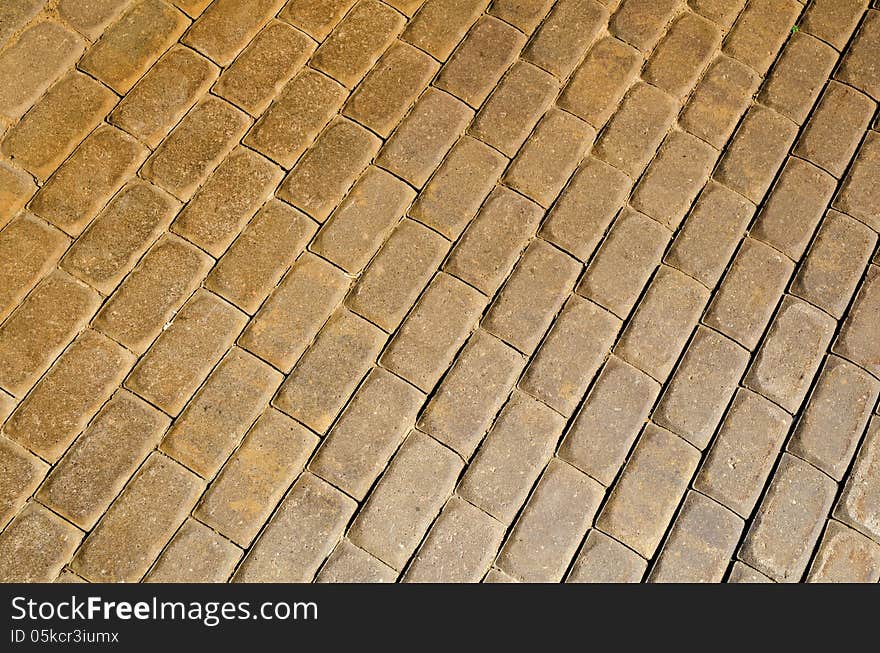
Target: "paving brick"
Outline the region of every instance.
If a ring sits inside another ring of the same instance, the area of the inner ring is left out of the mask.
[[[569,252],[582,261],[589,260],[619,209],[625,202],[633,183],[625,174],[592,156],[587,156],[567,187],[553,207],[540,230],[540,236]]]
[[[699,452],[677,436],[655,426],[648,424],[602,510],[596,522],[597,527],[646,557],[653,556],[699,463]],[[651,492],[643,491],[650,486]]]
[[[868,269],[855,301],[842,325],[840,332],[833,347],[833,351],[860,365],[876,376],[880,373],[880,343],[876,337],[876,327],[880,310],[880,269],[872,265]]]
[[[380,329],[345,309],[338,309],[318,334],[315,341],[306,351],[288,377],[272,404],[319,433],[326,432],[376,358],[387,337]]]
[[[0,583],[18,583],[49,582],[54,580],[73,554],[84,534],[78,529],[35,502],[27,504],[7,528],[0,535]]]
[[[37,187],[30,175],[9,165],[5,161],[0,161],[0,229],[4,226],[17,214],[36,191]]]
[[[598,128],[610,118],[631,82],[637,77],[642,63],[642,55],[628,44],[609,36],[598,41],[589,51],[583,61],[571,77],[559,99],[559,106],[583,119]]]
[[[76,573],[93,582],[132,582],[140,580],[185,519],[204,487],[204,482],[191,472],[159,453],[153,453],[147,460],[123,492],[114,502],[80,548],[70,566]]]
[[[172,225],[173,230],[216,257],[221,256],[282,179],[283,173],[279,168],[267,159],[244,147],[237,147],[224,160],[211,175],[190,202],[181,212]]]
[[[804,122],[838,59],[838,53],[825,43],[802,32],[796,32],[792,36],[763,86],[759,95],[759,101],[799,124]]]
[[[715,287],[733,255],[755,211],[755,206],[740,195],[711,180],[704,188],[690,212],[683,226],[676,236],[664,259],[666,263],[688,274],[710,288]]]
[[[767,70],[785,42],[802,9],[801,4],[795,0],[751,0],[748,4],[726,38],[723,49],[726,54],[745,63],[762,75]]]
[[[434,437],[456,451],[466,459],[470,458],[514,385],[525,363],[521,355],[501,341],[479,329],[473,334],[425,408],[419,419],[418,428]]]
[[[526,34],[530,35],[547,14],[554,0],[494,0],[488,12],[515,26]]]
[[[74,27],[80,33],[85,35],[91,40],[97,39],[111,21],[118,17],[128,4],[125,0],[99,0],[85,4],[76,0],[60,0],[57,7],[58,14],[70,25]],[[30,1],[23,4],[35,4]],[[38,3],[45,4],[45,0]]]
[[[290,370],[312,341],[314,337],[348,290],[350,281],[342,271],[310,253],[304,253],[294,264],[259,310],[240,338],[239,344],[286,372]]]
[[[16,119],[28,110],[54,81],[77,60],[84,50],[83,40],[73,32],[52,20],[37,23],[22,33],[17,40],[0,55],[0,86],[5,90],[0,101],[0,114],[9,119]],[[8,5],[9,9],[24,8],[25,3],[13,3]]]
[[[313,475],[305,473],[296,482],[246,557],[233,578],[237,582],[305,582],[311,580],[342,534],[357,505],[352,499]]]
[[[350,542],[347,538],[343,538],[336,546],[316,577],[315,582],[322,583],[385,583],[394,582],[398,575],[398,572],[370,554]]]
[[[835,76],[839,80],[852,86],[868,94],[876,100],[880,101],[880,72],[876,64],[878,53],[878,35],[880,35],[880,11],[871,10],[866,13],[863,22],[856,36],[850,45],[841,65]]]
[[[377,557],[399,571],[418,546],[430,525],[452,491],[464,462],[454,453],[429,437],[414,431],[403,444],[349,530],[348,537],[354,543]]]
[[[658,583],[717,583],[721,581],[732,557],[744,526],[742,519],[719,504],[694,491],[689,491],[679,513],[674,522],[660,554],[653,566],[648,581]]]
[[[516,583],[519,582],[509,576],[505,573],[493,567],[487,573],[482,582],[485,583]]]
[[[301,29],[318,41],[323,41],[326,37],[354,4],[356,0],[290,0],[279,13],[279,17]]]
[[[638,583],[646,571],[647,562],[633,551],[599,531],[591,529],[565,582],[572,583]]]
[[[668,266],[661,266],[615,347],[615,354],[662,382],[668,377],[693,328],[708,301],[709,293],[701,284]]]
[[[877,583],[880,579],[880,546],[859,533],[833,520],[829,520],[825,532],[806,579],[810,583]]]
[[[338,265],[348,272],[354,274],[359,273],[369,262],[412,201],[415,194],[406,184],[380,168],[371,166],[356,183],[346,198],[331,216],[311,243],[310,249]]]
[[[867,535],[875,541],[880,542],[880,502],[878,498],[880,494],[880,476],[877,471],[880,466],[880,419],[874,417],[869,425],[867,434],[861,446],[855,462],[834,512],[835,517]]]
[[[762,397],[745,389],[739,389],[736,394],[726,417],[699,473],[694,482],[695,488],[746,518],[751,514],[773,466],[791,423],[791,417],[780,408]]]
[[[675,118],[677,108],[673,99],[664,91],[640,82],[632,88],[624,99],[618,111],[612,117],[598,141],[593,151],[594,155],[625,172],[633,178],[637,178],[653,156]]]
[[[486,300],[480,293],[448,274],[438,273],[424,292],[415,307],[403,323],[385,350],[380,362],[385,367],[426,392],[435,386],[478,321]]]
[[[282,88],[302,67],[315,50],[315,43],[300,31],[281,21],[272,20],[253,39],[231,65],[225,71],[213,89],[216,93],[254,116],[262,114]]]
[[[523,54],[523,58],[550,72],[560,79],[566,79],[578,64],[587,49],[595,40],[608,21],[608,10],[596,0],[561,0],[555,4],[550,14],[530,42]]]
[[[101,409],[83,433],[59,461],[40,488],[37,497],[43,504],[85,530],[92,528],[148,455],[155,447],[170,424],[169,418],[142,400],[123,389],[116,394]]]
[[[194,513],[197,518],[243,547],[249,546],[284,494],[303,469],[310,455],[317,445],[319,439],[304,427],[274,409],[268,409],[252,426],[239,447],[226,463],[201,500]]]
[[[233,348],[209,375],[204,383],[162,441],[161,450],[204,478],[213,477],[240,442],[251,425],[264,409],[283,379],[283,375],[250,354],[238,348]]]
[[[68,569],[64,569],[55,580],[54,583],[63,583],[67,584],[80,583],[88,583],[79,576]]]
[[[424,399],[424,395],[409,384],[381,368],[373,368],[346,408],[309,465],[310,470],[359,500],[364,498],[406,436]]]
[[[692,10],[716,23],[724,28],[729,28],[733,23],[745,4],[746,0],[688,0],[687,4]]]
[[[442,236],[414,221],[405,219],[397,226],[352,290],[346,301],[348,307],[390,333],[401,323],[405,316],[429,281],[448,250],[449,244]]]
[[[663,39],[655,49],[648,60],[643,72],[645,80],[677,97],[682,98],[691,91],[721,43],[721,31],[715,24],[695,14],[685,12],[672,23]]]
[[[5,420],[12,411],[16,404],[16,399],[4,391],[0,393],[0,419]]]
[[[409,17],[411,17],[421,6],[426,0],[389,0],[385,3],[387,4]]]
[[[507,160],[493,149],[472,138],[465,136],[459,140],[417,198],[409,212],[411,217],[436,230],[451,240],[456,240],[474,216],[506,166]]]
[[[512,396],[499,415],[482,445],[459,483],[458,494],[462,497],[507,525],[512,521],[552,454],[565,423],[564,418],[541,403],[518,390]]]
[[[409,22],[401,38],[444,62],[464,36],[467,31],[489,4],[488,0],[428,0]]]
[[[799,23],[800,29],[829,43],[842,52],[856,28],[868,4],[867,0],[816,0],[809,4]]]
[[[795,582],[800,580],[806,568],[835,496],[837,486],[834,481],[800,459],[784,454],[739,553],[741,559],[776,581]]]
[[[246,4],[233,0],[216,0],[204,11],[187,32],[182,41],[200,52],[221,66],[228,66],[236,56],[254,37],[260,29],[280,8],[284,4],[284,0],[254,0]]]
[[[747,109],[760,82],[760,77],[745,65],[734,59],[719,54],[707,70],[690,97],[679,118],[680,125],[686,130],[717,148],[722,148],[733,132],[740,118]]]
[[[211,583],[226,582],[242,554],[241,549],[196,520],[187,519],[162,553],[144,580],[151,583]]]
[[[340,108],[345,98],[345,89],[335,81],[307,67],[289,82],[285,86],[270,106],[242,141],[287,168],[291,168]]]
[[[46,4],[46,0],[22,0],[18,2],[4,4],[0,12],[0,43],[6,44],[9,39],[21,30]]]
[[[7,438],[3,437],[0,440],[0,468],[3,472],[0,490],[0,527],[5,527],[36,489],[47,473],[49,466],[33,454]]]
[[[445,506],[412,560],[403,579],[404,582],[431,583],[476,583],[482,579],[492,562],[504,536],[504,526],[484,512],[454,495]]]
[[[177,415],[235,339],[246,323],[246,316],[229,304],[207,291],[198,290],[187,302],[153,344],[145,356],[141,358],[126,381],[126,386],[170,415]]]
[[[172,235],[165,235],[159,239],[99,311],[94,321],[95,328],[139,354],[146,350],[197,287],[213,264],[213,260],[197,248],[185,241]]]
[[[726,582],[730,583],[750,584],[769,583],[776,582],[738,560],[733,563],[730,573]]]
[[[702,451],[708,445],[737,386],[749,362],[749,353],[732,341],[709,329],[699,326],[694,336],[652,416],[657,424],[680,435]]]
[[[186,13],[191,17],[196,18],[200,15],[211,2],[213,0],[172,0],[172,3]]]
[[[645,52],[649,52],[656,44],[677,7],[680,0],[658,0],[648,3],[637,0],[623,0],[616,12],[612,15],[608,28],[612,34]]]
[[[381,141],[365,129],[345,119],[335,118],[292,170],[278,191],[277,196],[296,206],[320,222],[327,218],[349,190],[356,179],[367,167],[379,148]]]
[[[880,228],[880,189],[875,181],[880,170],[880,134],[869,131],[864,140],[846,179],[833,203],[834,207],[860,220],[876,231]]]
[[[108,85],[119,94],[124,95],[161,55],[170,46],[180,37],[189,25],[188,19],[179,11],[158,0],[142,0],[126,11],[124,15],[104,32],[101,38],[89,48],[78,63],[80,69]]]

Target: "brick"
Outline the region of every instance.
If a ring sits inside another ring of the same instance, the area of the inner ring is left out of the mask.
[[[666,263],[686,273],[710,288],[715,287],[733,255],[755,211],[755,206],[738,194],[711,180],[704,188],[690,212],[683,226],[676,236],[664,259]]]
[[[53,583],[63,583],[67,584],[78,583],[86,583],[86,581],[79,576],[68,569],[64,569]]]
[[[389,0],[385,3],[387,4],[409,17],[411,17],[421,6],[425,0]]]
[[[353,5],[356,0],[290,0],[279,13],[279,17],[301,29],[318,41],[323,41]]]
[[[49,470],[49,466],[36,456],[12,441],[4,437],[0,439],[0,468],[3,472],[0,490],[0,527],[5,527],[8,523],[37,488]]]
[[[681,127],[717,148],[722,148],[735,129],[740,118],[747,109],[760,82],[760,77],[744,64],[723,55],[718,55],[700,80],[680,115],[679,122]]]
[[[457,239],[481,206],[508,162],[503,156],[491,148],[472,138],[465,136],[459,140],[419,195],[408,213],[411,217],[436,230],[452,241]]]
[[[759,203],[770,186],[777,171],[783,163],[797,132],[797,126],[786,118],[772,110],[758,105],[753,105],[746,115],[733,139],[722,156],[714,175],[715,179],[743,195],[755,203]]]
[[[589,260],[618,211],[625,202],[633,183],[625,174],[594,157],[587,156],[558,200],[552,208],[540,230],[540,236],[569,252],[582,261]]]
[[[332,316],[290,374],[272,404],[319,433],[326,432],[374,361],[387,337],[375,326],[346,310],[340,309]]]
[[[489,296],[494,295],[511,271],[528,243],[535,233],[543,216],[543,210],[537,204],[500,185],[491,194],[476,217],[458,241],[443,266],[444,270],[467,282]]]
[[[749,362],[749,353],[730,340],[709,329],[699,327],[651,417],[659,425],[680,435],[701,450],[706,448]]]
[[[53,21],[44,21],[34,25],[22,33],[17,40],[0,55],[0,86],[5,90],[0,105],[0,114],[11,120],[17,119],[35,103],[49,86],[78,59],[84,49],[83,40],[73,32]],[[24,9],[25,3],[8,4],[9,9]]]
[[[792,35],[788,44],[783,51],[761,90],[758,100],[800,125],[805,121],[838,59],[838,53],[828,45],[802,32],[797,32]]]
[[[291,168],[340,108],[345,98],[345,89],[333,80],[307,67],[289,82],[285,86],[270,106],[242,141],[286,168]]]
[[[880,500],[880,487],[878,471],[880,467],[880,420],[875,416],[868,428],[868,432],[857,455],[856,460],[834,512],[835,517],[872,538],[875,541],[880,542]]]
[[[645,3],[638,0],[623,0],[616,12],[612,15],[609,25],[609,31],[615,36],[629,43],[645,52],[651,51],[659,39],[678,4],[678,0],[659,0],[649,3]]]
[[[612,355],[606,363],[567,432],[559,448],[559,456],[599,481],[606,486],[610,486],[627,457],[631,447],[643,425],[660,390],[660,385],[643,373]]]
[[[153,344],[145,356],[141,358],[126,381],[126,386],[170,415],[177,415],[232,343],[247,321],[244,314],[209,292],[199,289],[187,302]]]
[[[194,48],[221,66],[228,66],[236,56],[254,37],[260,29],[281,7],[283,0],[255,0],[244,5],[236,0],[218,0],[210,5],[190,27],[182,42]]]
[[[677,97],[682,98],[690,92],[721,42],[721,30],[711,22],[697,15],[687,12],[677,18],[671,25],[663,39],[652,53],[644,69],[645,80]]]
[[[648,424],[596,521],[597,527],[649,559],[657,549],[699,462],[699,452],[677,436],[655,426]],[[645,487],[651,487],[651,492],[644,492]]]
[[[135,136],[150,147],[155,148],[173,127],[208,89],[217,77],[219,71],[215,65],[190,49],[180,46],[173,46],[123,98],[109,116],[109,121]]]
[[[67,74],[46,93],[40,100],[18,123],[8,130],[0,148],[10,159],[42,181],[49,177],[110,109],[116,101],[116,96],[102,85],[83,74],[74,71]]]
[[[469,133],[499,150],[509,157],[513,157],[531,133],[540,118],[546,111],[558,92],[559,83],[550,74],[527,62],[519,61],[514,64],[477,115],[469,129]]]
[[[526,34],[531,34],[548,12],[553,0],[494,0],[488,12],[515,26]]]
[[[661,382],[668,377],[693,328],[708,301],[709,293],[702,285],[672,268],[661,265],[615,348],[614,353]]]
[[[482,582],[485,583],[516,583],[518,582],[503,572],[493,567],[487,573]]]
[[[431,390],[451,363],[457,352],[475,326],[486,301],[480,293],[448,274],[439,273],[431,282],[382,355],[380,364],[426,392]]]
[[[880,373],[880,343],[876,337],[876,328],[880,307],[880,269],[872,265],[869,266],[854,303],[850,309],[834,345],[833,351],[860,365],[876,376]]]
[[[88,49],[79,62],[78,67],[106,84],[119,94],[124,95],[161,55],[170,46],[180,37],[189,25],[189,21],[182,13],[158,0],[143,0],[131,8],[117,21],[105,31],[100,39]]]
[[[374,368],[357,391],[309,465],[309,470],[360,500],[364,498],[406,436],[424,399],[424,395],[401,379],[380,368]]]
[[[880,11],[871,10],[866,13],[859,31],[850,45],[841,65],[834,77],[839,80],[852,86],[868,94],[876,100],[880,101],[880,72],[876,65],[878,53],[878,34],[880,34]]]
[[[67,349],[11,415],[3,429],[8,436],[52,463],[58,459],[120,383],[134,362],[134,356],[115,343],[94,331],[86,329]]]
[[[6,44],[10,37],[17,33],[42,9],[47,0],[22,0],[19,2],[4,4],[0,12],[0,43]]]
[[[745,389],[739,389],[718,434],[694,483],[695,488],[747,519],[758,500],[791,424],[791,417],[780,408],[762,397]]]
[[[240,348],[233,348],[209,375],[203,385],[162,441],[161,450],[204,478],[213,477],[240,442],[251,425],[266,406],[283,379],[282,374]]]
[[[78,529],[35,502],[30,502],[24,508],[0,535],[0,583],[17,583],[50,582],[54,580],[73,554],[84,534]]]
[[[583,61],[571,77],[558,102],[560,107],[582,118],[597,128],[601,127],[615,111],[620,100],[631,83],[638,75],[642,62],[642,56],[637,50],[617,39],[609,36],[598,41],[589,51]]]
[[[300,31],[281,21],[272,20],[258,33],[231,65],[223,73],[213,90],[217,94],[254,116],[262,114],[282,88],[302,67],[315,50],[315,43]]]
[[[711,20],[724,28],[728,28],[731,26],[745,4],[746,0],[688,0],[687,4],[695,12]]]
[[[430,583],[475,583],[480,581],[492,563],[504,535],[503,525],[479,509],[454,495],[445,506],[413,558],[403,578],[403,582]]]
[[[834,481],[800,459],[784,454],[739,553],[741,559],[776,581],[787,582],[798,582],[804,573],[835,496],[837,486]]]
[[[85,4],[72,0],[61,0],[58,4],[58,13],[67,23],[93,41],[100,36],[109,23],[116,18],[126,7],[128,3],[124,0],[99,0]]]
[[[91,530],[137,469],[155,447],[170,424],[169,418],[145,402],[125,390],[120,390],[104,405],[83,433],[59,461],[40,488],[37,497],[41,502],[84,530]]]
[[[200,15],[211,2],[213,0],[173,0],[173,4],[185,12],[191,17],[196,18]]]
[[[753,584],[766,583],[772,583],[776,582],[738,560],[733,563],[730,573],[726,582],[729,583]]]
[[[653,566],[648,581],[658,583],[716,583],[721,582],[735,549],[744,526],[742,519],[719,504],[694,491],[689,491],[679,513],[674,522],[660,554]]]
[[[664,91],[640,82],[632,88],[624,99],[619,109],[610,120],[593,150],[595,156],[618,168],[634,178],[639,176],[655,153],[675,117],[677,108],[673,99]]]
[[[501,341],[479,329],[473,335],[463,349],[424,409],[418,421],[418,428],[434,437],[454,450],[467,459],[471,457],[515,383],[525,363],[520,354]]]
[[[346,198],[334,212],[315,237],[309,248],[352,274],[359,273],[373,257],[412,201],[415,195],[414,191],[394,176],[372,165],[354,185]]]
[[[397,578],[398,572],[362,549],[352,544],[347,538],[343,538],[336,546],[316,577],[315,582],[322,583],[392,583]]]
[[[306,473],[301,476],[282,502],[275,514],[247,555],[233,578],[234,582],[306,582],[311,580],[340,537],[357,506],[353,500],[318,478]]]
[[[449,244],[443,237],[418,223],[406,219],[397,226],[352,290],[346,300],[348,307],[390,333],[399,325],[433,275],[448,250]]]
[[[599,531],[591,529],[572,567],[571,571],[566,579],[566,583],[638,583],[646,570],[647,562],[633,551]]]
[[[868,264],[877,240],[876,234],[864,225],[845,215],[832,210],[828,212],[792,284],[792,292],[840,319],[844,313]]]
[[[14,397],[5,392],[0,392],[0,419],[5,420],[12,411],[16,404]]]
[[[569,76],[583,56],[584,52],[595,40],[608,21],[608,10],[596,0],[562,0],[555,4],[550,14],[530,42],[523,54],[523,58],[548,71],[560,79],[565,79]]]
[[[778,313],[770,327],[767,335],[744,381],[745,385],[767,397],[793,413],[797,410],[804,398],[815,375],[836,328],[836,320],[801,300],[785,296]]]
[[[835,521],[830,519],[806,579],[810,583],[877,583],[880,578],[880,546],[859,533]]]
[[[340,202],[357,178],[368,166],[380,147],[381,141],[368,131],[348,120],[338,118],[333,120],[287,176],[276,195],[289,202],[322,223]]]
[[[597,133],[591,126],[572,115],[557,109],[551,109],[542,119],[504,174],[505,183],[545,207],[551,205],[595,139]]]
[[[551,457],[565,423],[564,418],[544,405],[517,390],[512,396],[499,415],[482,445],[459,483],[458,495],[491,515],[506,525],[510,523],[527,497],[534,483]]]
[[[390,171],[416,187],[421,188],[455,142],[473,116],[473,110],[449,94],[430,87],[418,101],[409,114],[386,142],[376,160],[376,164]]]
[[[312,341],[314,337],[348,290],[349,280],[342,271],[310,253],[304,253],[294,264],[256,314],[240,338],[239,344],[286,372],[290,370]]]
[[[5,161],[0,161],[0,229],[4,226],[17,214],[36,191],[37,187],[30,175],[9,165]]]
[[[239,447],[225,464],[201,500],[194,513],[196,517],[242,547],[248,547],[294,480],[300,473],[318,442],[318,438],[296,422],[274,409],[268,409],[252,426]]]
[[[153,453],[147,460],[123,492],[114,502],[80,548],[70,567],[77,573],[91,582],[135,582],[141,579],[185,519],[203,490],[204,482],[191,472],[159,453]]]
[[[876,231],[880,228],[880,189],[875,181],[880,170],[880,134],[869,131],[866,136],[845,180],[833,204],[835,208],[848,214],[862,221]]]
[[[802,9],[801,4],[795,0],[751,0],[725,39],[723,50],[726,54],[745,63],[762,75],[767,70],[785,42]]]
[[[348,535],[352,542],[374,555],[393,568],[400,570],[420,543],[425,533],[452,491],[464,462],[454,453],[431,438],[415,431],[407,438],[350,528]]]
[[[857,26],[868,4],[866,0],[815,0],[807,8],[799,23],[800,29],[829,43],[840,51],[844,49]]]
[[[226,582],[242,554],[241,549],[196,520],[187,519],[170,542],[145,578],[145,582],[156,583],[211,583]]]
[[[830,356],[826,360],[821,373],[795,431],[787,446],[788,451],[804,459],[840,482],[845,476],[870,416],[872,406],[876,404],[880,387],[880,383],[863,370],[840,358]]]
[[[488,5],[488,0],[428,0],[409,22],[402,38],[441,61],[445,61],[464,36],[466,32]]]
[[[223,100],[209,95],[185,116],[142,167],[141,176],[161,187],[183,201],[189,200],[198,188],[238,142],[250,123],[250,118]]]

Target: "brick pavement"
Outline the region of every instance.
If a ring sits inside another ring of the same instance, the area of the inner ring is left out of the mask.
[[[16,0],[0,10],[0,581],[633,582],[880,581],[880,2],[864,0],[230,0]]]

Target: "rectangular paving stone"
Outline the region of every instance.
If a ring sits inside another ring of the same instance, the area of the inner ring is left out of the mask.
[[[723,50],[726,54],[745,63],[762,75],[767,70],[785,42],[802,9],[801,4],[795,0],[751,0],[725,39]]]
[[[747,0],[688,0],[687,5],[695,12],[711,20],[724,28],[729,28],[733,23],[745,4]]]
[[[206,8],[212,0],[173,0],[172,4],[176,6],[193,18],[197,18]]]
[[[60,0],[57,7],[58,14],[70,25],[93,41],[99,37],[110,22],[117,18],[129,3],[124,0],[98,0],[87,4],[73,0]],[[40,0],[39,4],[44,5],[46,0]],[[23,4],[33,4],[30,0]]]
[[[244,548],[249,546],[284,494],[303,469],[310,455],[318,443],[318,437],[279,411],[270,408],[260,416],[250,429],[239,447],[225,464],[202,498],[193,515]]]
[[[135,582],[141,579],[187,516],[204,488],[204,481],[180,465],[159,453],[153,453],[147,460],[123,492],[114,502],[77,552],[70,568],[91,582]]]
[[[246,315],[208,291],[198,290],[187,302],[140,360],[126,381],[126,387],[152,403],[170,415],[177,415],[230,346],[247,321]]]
[[[246,4],[233,0],[216,0],[204,11],[188,30],[182,41],[200,52],[221,66],[228,66],[236,56],[254,37],[260,29],[284,4],[283,0],[255,0]]]
[[[835,74],[835,78],[856,88],[868,94],[876,100],[880,101],[880,73],[877,69],[876,63],[878,51],[878,34],[880,34],[880,11],[870,10],[866,14],[861,26],[850,46],[839,69]]]
[[[843,50],[857,26],[868,4],[867,0],[816,0],[809,4],[799,23],[800,29],[829,43],[839,50]]]
[[[279,14],[280,18],[294,25],[308,34],[318,41],[323,41],[353,5],[356,0],[289,0]]]
[[[842,325],[839,334],[833,347],[833,351],[860,365],[876,376],[880,373],[880,343],[876,336],[876,327],[880,313],[880,269],[873,265],[869,266],[854,303]]]
[[[24,508],[0,535],[0,582],[9,583],[52,582],[57,576],[76,550],[83,536],[81,531],[36,502],[30,502]]]
[[[411,17],[421,6],[426,0],[388,0],[387,4],[409,17]]]
[[[15,168],[4,161],[0,161],[0,228],[6,225],[25,205],[38,189],[31,176],[22,170]]]
[[[739,553],[740,559],[778,582],[798,582],[805,571],[835,496],[838,487],[834,481],[813,467],[797,458],[784,454]]]
[[[637,0],[622,0],[619,7],[612,16],[608,28],[613,35],[629,43],[645,52],[652,50],[662,34],[678,4],[678,0],[658,0],[648,3]]]
[[[732,565],[731,571],[726,582],[729,583],[751,584],[768,583],[772,583],[776,582],[738,560]]]
[[[481,583],[516,583],[519,582],[509,576],[505,573],[493,567],[487,573]]]
[[[675,19],[659,44],[654,50],[647,62],[643,72],[645,80],[677,97],[682,98],[691,91],[721,43],[721,31],[715,24],[693,13],[685,12]]]
[[[582,58],[585,51],[594,41],[608,21],[608,11],[601,3],[594,0],[562,0],[555,4],[549,15],[529,43],[523,54],[524,59],[550,72],[558,78],[563,80],[567,78]]]
[[[869,131],[866,136],[843,184],[833,204],[834,208],[846,213],[860,220],[876,231],[880,228],[880,190],[875,181],[880,170],[880,136],[877,132]]]
[[[552,0],[493,0],[488,12],[515,26],[526,34],[531,34],[538,25],[547,14],[552,4]]]
[[[242,555],[242,551],[235,545],[194,519],[187,519],[162,553],[143,581],[150,583],[217,583],[224,582],[228,579]]]
[[[36,498],[54,511],[85,530],[90,530],[121,491],[129,479],[158,443],[171,422],[170,418],[129,392],[120,389],[101,409],[83,433],[73,444],[54,468],[40,488]]]
[[[0,28],[0,41],[5,42],[12,36],[18,32],[42,9],[47,0],[21,0],[20,2],[5,4],[0,12],[2,23],[2,28]]]
[[[869,425],[867,435],[863,441],[854,465],[834,511],[835,517],[867,535],[875,541],[880,542],[880,503],[877,499],[880,494],[880,486],[878,472],[880,465],[880,419],[874,417]]]
[[[351,543],[347,538],[343,538],[336,546],[326,561],[315,579],[315,583],[391,583],[397,579],[399,572],[393,569],[377,558]]]
[[[600,531],[593,529],[589,533],[566,580],[567,583],[639,583],[646,569],[647,562],[636,553]]]
[[[694,483],[694,488],[736,512],[747,519],[757,503],[792,421],[789,415],[766,399],[745,389],[739,389],[736,394],[717,436]]]
[[[657,549],[699,462],[699,452],[679,437],[654,425],[648,424],[596,521],[596,527],[617,539],[649,559]],[[651,487],[651,492],[644,492],[645,487]]]
[[[3,477],[0,481],[0,527],[5,527],[44,479],[49,469],[48,465],[33,454],[9,439],[2,437],[0,441],[0,466],[4,471]]]
[[[289,375],[273,401],[273,405],[319,433],[326,432],[376,358],[387,336],[377,327],[347,310],[340,308],[330,318]]]
[[[162,441],[161,450],[204,478],[212,478],[240,442],[251,425],[266,406],[283,379],[283,375],[244,350],[233,348],[209,375],[204,383]]]
[[[880,546],[863,535],[833,520],[829,520],[806,579],[807,583],[877,583],[880,578]]]
[[[332,429],[309,465],[310,471],[325,479],[357,499],[362,500],[380,475],[414,423],[417,411],[424,401],[424,395],[406,382],[381,368],[372,369]]]
[[[487,300],[478,291],[449,275],[441,272],[436,275],[386,348],[380,360],[381,365],[428,393],[437,383],[476,324]]]
[[[471,26],[488,6],[490,0],[428,0],[409,22],[401,38],[441,61],[446,60]]]

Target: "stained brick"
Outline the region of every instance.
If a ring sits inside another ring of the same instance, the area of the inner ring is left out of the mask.
[[[721,30],[710,21],[691,13],[684,13],[673,22],[663,39],[653,52],[644,69],[644,79],[673,95],[681,98],[690,92],[721,42]]]
[[[530,35],[546,15],[549,10],[553,0],[494,0],[489,10],[490,13],[517,27],[525,33]]]
[[[279,17],[301,29],[318,41],[323,41],[353,5],[356,0],[290,0],[280,12]]]
[[[597,0],[561,0],[554,5],[550,14],[542,24],[523,54],[523,58],[550,72],[560,79],[566,79],[581,59],[585,51],[594,41],[608,21],[608,11]]]
[[[78,529],[37,503],[31,501],[0,535],[0,582],[6,583],[19,582],[52,582],[73,554],[84,534]]]
[[[731,26],[745,4],[746,0],[688,0],[688,4],[691,9],[701,15],[711,20],[724,28],[728,28]]]
[[[619,38],[646,52],[651,50],[657,42],[678,4],[680,0],[658,0],[648,3],[637,0],[623,0],[617,10],[613,15],[609,24],[609,31]]]
[[[398,575],[398,572],[367,552],[351,543],[347,538],[343,538],[336,546],[316,577],[315,582],[322,583],[385,583],[394,582]]]
[[[878,35],[880,35],[880,11],[870,10],[865,15],[864,21],[855,38],[850,45],[841,65],[835,76],[839,80],[865,92],[876,100],[880,101],[880,71],[877,67],[876,63],[878,56]]]
[[[60,0],[57,9],[59,14],[67,23],[92,40],[100,36],[109,23],[115,19],[128,6],[126,0],[97,0],[86,4],[75,0]],[[40,0],[39,4],[45,4],[45,0]],[[31,1],[23,4],[33,4]]]
[[[880,317],[880,269],[871,264],[868,269],[855,301],[843,323],[833,349],[837,353],[860,365],[876,376],[880,373],[880,341],[876,336],[876,326]]]
[[[0,228],[6,225],[21,209],[36,191],[37,187],[30,175],[9,165],[5,161],[0,161]]]
[[[467,31],[489,4],[488,0],[428,0],[409,22],[403,34],[403,39],[430,54],[438,60],[445,61],[464,36]]]
[[[835,517],[867,535],[880,543],[880,479],[880,427],[880,419],[874,417],[868,428],[868,433],[862,444],[851,472],[834,512]]]
[[[567,579],[567,583],[638,583],[646,571],[647,562],[633,551],[599,531],[591,529]]]
[[[17,2],[4,4],[0,10],[0,43],[6,44],[10,37],[19,32],[46,4],[46,0],[21,0]],[[70,3],[66,0],[62,0],[62,5]],[[109,0],[112,2],[118,1],[116,0]]]
[[[877,231],[880,227],[880,186],[875,182],[880,171],[880,134],[869,131],[864,140],[847,177],[834,201],[834,207],[860,220]]]
[[[0,482],[0,527],[5,527],[31,495],[44,478],[49,468],[47,464],[25,449],[3,436],[0,440],[0,468],[4,471]]]
[[[196,520],[187,519],[162,553],[146,577],[144,582],[157,583],[214,583],[225,582],[231,574],[242,553],[241,549]]]
[[[825,532],[806,579],[810,583],[877,583],[880,579],[880,546],[859,533],[833,520],[829,520]]]
[[[868,4],[867,0],[815,0],[810,3],[799,24],[800,29],[829,43],[839,50],[843,50],[857,26]]]
[[[253,0],[245,4],[234,0],[215,0],[194,23],[181,41],[201,52],[221,66],[228,66],[240,51],[249,43],[259,30],[281,7],[283,0]]]
[[[745,63],[761,74],[767,70],[788,36],[802,9],[801,4],[795,0],[751,0],[748,4],[726,38],[724,45],[725,53]]]

